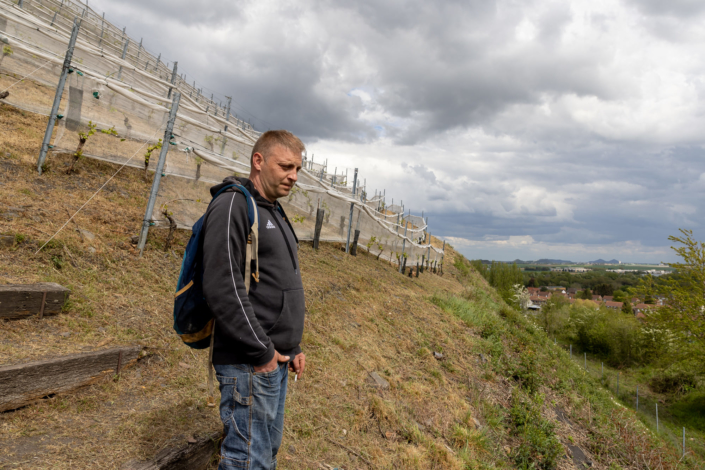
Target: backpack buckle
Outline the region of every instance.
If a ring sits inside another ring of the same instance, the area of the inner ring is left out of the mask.
[[[252,273],[252,276],[255,280],[255,282],[259,282],[259,273]]]

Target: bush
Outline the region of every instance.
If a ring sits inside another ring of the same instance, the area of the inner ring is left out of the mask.
[[[519,444],[512,450],[511,457],[518,469],[540,469],[547,470],[556,468],[558,459],[564,450],[554,432],[554,425],[542,417],[540,411],[542,402],[533,403],[528,397],[516,392],[513,398],[513,405],[510,411],[509,416],[513,428],[512,433],[520,439]]]

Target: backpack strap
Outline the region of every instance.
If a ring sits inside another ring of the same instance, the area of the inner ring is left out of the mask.
[[[248,210],[248,217],[250,229],[247,241],[245,265],[245,273],[244,280],[247,294],[249,293],[251,281],[251,277],[255,278],[255,282],[259,282],[258,247],[259,222],[256,202],[248,190],[242,184],[232,184],[222,188],[213,196],[213,200],[224,191],[233,187],[243,194],[246,198]],[[213,357],[215,330],[215,319],[213,319],[213,327],[211,333],[210,349],[209,353],[208,364],[209,373],[208,378],[208,389],[209,393],[207,406],[211,407],[215,407],[213,374],[214,368],[212,364]],[[251,273],[253,260],[255,261],[256,269],[255,273]]]

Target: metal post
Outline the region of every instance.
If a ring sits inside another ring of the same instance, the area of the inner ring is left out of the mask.
[[[168,121],[164,136],[159,158],[146,210],[142,228],[140,235],[138,246],[141,256],[144,250],[146,244],[149,228],[151,223],[152,215],[166,158],[179,105],[181,94],[176,92],[173,99]]]
[[[143,38],[141,38],[139,45],[137,56],[137,59],[138,61],[141,54],[142,46],[143,42]]]
[[[23,0],[19,0],[18,3],[19,8],[23,8]]]
[[[177,70],[178,62],[177,60],[174,64],[171,80],[171,84],[174,85],[177,74]],[[170,87],[168,93],[167,98],[171,98],[172,91],[173,87]]]
[[[224,149],[226,145],[227,141],[227,138],[225,133],[227,133],[228,129],[228,125],[225,125],[224,129],[223,138],[220,154],[222,157],[224,154]]]
[[[101,32],[100,36],[99,43],[98,47],[102,49],[102,43],[104,32],[105,13],[104,11],[102,15],[101,28]]]
[[[125,41],[123,50],[121,58],[123,60],[125,60],[129,43],[129,36]],[[119,80],[121,80],[121,75],[123,68],[121,64],[120,66],[117,78]]]
[[[442,269],[444,258],[444,253],[446,241],[444,239],[443,243],[441,259],[441,269]]]
[[[399,272],[402,272],[402,262],[404,257],[405,245],[407,231],[408,225],[408,219],[405,225],[404,237],[402,241],[402,249],[400,261],[400,268]]]
[[[355,204],[353,201],[350,205],[350,211],[348,228],[346,244],[346,253],[350,253],[350,238],[351,234],[352,226],[353,213]],[[359,169],[355,168],[354,175],[354,180],[353,184],[352,193],[353,198],[354,198],[356,191],[357,180],[358,170]]]
[[[570,346],[570,356],[572,360],[572,343]]]
[[[656,407],[656,422],[657,434],[659,431],[659,427],[658,410],[658,404],[657,401],[655,405]]]
[[[60,77],[45,134],[37,163],[38,173],[42,175],[42,167],[46,159],[58,111],[63,93],[66,80],[70,66],[79,29],[80,22],[75,19],[67,51],[65,57]]]
[[[231,107],[232,98],[227,96],[228,100],[226,114],[226,121],[229,122],[230,113]]]
[[[158,72],[158,69],[160,64],[161,54],[160,52],[158,55],[158,56],[155,67],[155,72],[159,73]]]
[[[638,413],[639,405],[639,387],[637,384],[636,389],[636,410]]]
[[[587,371],[586,356],[586,352],[584,352],[584,366],[586,371]]]
[[[683,452],[682,457],[685,457],[686,452],[686,448],[685,443],[686,445],[685,436],[685,427],[683,427],[682,441],[683,443]]]
[[[427,263],[430,263],[430,258],[431,240],[431,235],[432,234],[428,233],[428,246],[426,260],[427,258]]]

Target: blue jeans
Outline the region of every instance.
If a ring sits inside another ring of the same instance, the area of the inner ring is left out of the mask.
[[[218,470],[244,469],[251,470],[275,470],[277,463],[276,457],[282,441],[285,399],[287,390],[288,370],[288,363],[280,363],[276,370],[266,373],[255,373],[253,366],[240,364],[232,365],[214,365],[221,392],[220,414],[224,427],[225,435],[221,448],[221,458]]]

